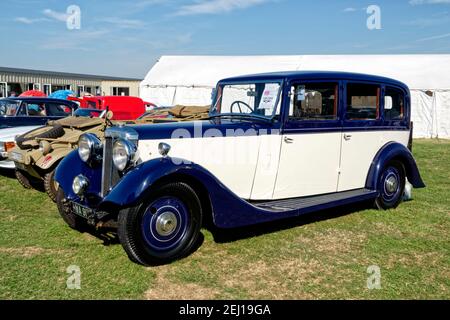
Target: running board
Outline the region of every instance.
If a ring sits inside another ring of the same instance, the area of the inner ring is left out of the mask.
[[[359,189],[348,191],[310,197],[294,198],[282,200],[277,200],[265,202],[252,202],[251,204],[257,208],[262,210],[274,212],[300,211],[309,211],[325,209],[335,206],[343,205],[351,203],[373,199],[377,197],[378,193],[376,190],[371,190],[363,188],[364,189]]]

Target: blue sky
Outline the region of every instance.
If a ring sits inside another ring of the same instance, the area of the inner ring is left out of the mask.
[[[148,0],[68,0],[17,0],[13,1],[2,1],[0,13],[0,29],[3,39],[0,52],[0,66],[4,66],[132,77],[143,77],[160,55],[231,55],[314,54],[391,54],[414,53],[450,53],[450,0],[373,0],[369,1],[353,0],[332,1],[326,0]],[[81,10],[81,30],[68,30],[66,26],[66,8],[71,5],[78,5]],[[370,5],[378,5],[381,10],[382,30],[369,30],[365,24],[369,16],[365,9]]]

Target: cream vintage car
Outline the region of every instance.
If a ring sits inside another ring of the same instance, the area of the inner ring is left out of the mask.
[[[219,81],[208,120],[146,125],[129,125],[106,128],[104,140],[92,133],[84,134],[80,137],[78,150],[71,152],[58,166],[55,178],[59,185],[57,203],[61,215],[70,227],[77,229],[103,225],[116,226],[120,242],[131,260],[146,265],[166,263],[188,255],[195,246],[204,222],[211,221],[218,228],[229,229],[298,216],[303,214],[357,202],[372,201],[379,209],[393,209],[401,203],[407,179],[415,188],[425,187],[411,152],[412,134],[410,92],[406,85],[396,80],[369,75],[335,72],[285,72],[236,77]]]

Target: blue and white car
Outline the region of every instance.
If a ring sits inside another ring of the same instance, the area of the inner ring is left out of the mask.
[[[328,208],[371,200],[381,209],[395,208],[401,203],[407,179],[415,188],[425,187],[411,152],[412,135],[410,93],[407,85],[391,79],[368,75],[334,72],[285,72],[244,76],[222,80],[218,84],[208,120],[178,123],[120,126],[107,129],[105,142],[90,134],[81,135],[78,149],[69,154],[57,168],[56,177],[59,187],[57,203],[62,217],[72,228],[81,229],[87,226],[116,225],[121,243],[132,260],[144,265],[162,264],[185,256],[194,248],[204,221],[211,221],[216,227],[228,229],[288,218]]]

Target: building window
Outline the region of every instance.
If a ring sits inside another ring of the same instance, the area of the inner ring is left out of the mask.
[[[82,85],[78,85],[80,86],[77,86],[77,96],[80,97],[81,97],[85,89],[86,88]]]
[[[51,94],[52,93],[51,84],[44,84],[43,87],[43,91],[47,96]]]
[[[112,87],[112,95],[115,96],[129,96],[130,89],[128,88],[130,87]]]

